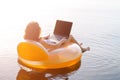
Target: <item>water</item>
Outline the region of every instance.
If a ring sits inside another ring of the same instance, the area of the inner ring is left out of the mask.
[[[58,19],[70,21],[74,22],[73,23],[72,31],[71,33],[79,42],[83,42],[84,47],[88,46],[92,47],[90,51],[85,53],[82,57],[81,64],[77,69],[71,71],[67,73],[58,73],[52,74],[52,78],[50,73],[45,76],[49,76],[49,80],[119,80],[120,78],[120,26],[120,11],[119,6],[117,3],[120,1],[113,2],[113,5],[111,1],[108,4],[101,1],[101,3],[95,3],[100,5],[96,6],[91,4],[88,4],[93,6],[91,7],[81,8],[77,8],[59,9],[59,12],[58,9],[46,9],[34,10],[34,8],[25,13],[20,12],[24,12],[28,9],[26,8],[22,10],[20,7],[17,6],[18,9],[15,9],[14,6],[10,7],[10,12],[8,8],[3,5],[2,6],[6,10],[2,10],[2,8],[0,8],[2,13],[1,12],[0,19],[1,23],[0,24],[0,54],[0,79],[3,80],[24,80],[24,78],[29,79],[27,80],[32,80],[36,79],[37,80],[43,77],[42,74],[35,72],[24,72],[26,71],[20,69],[19,65],[17,63],[17,53],[16,48],[18,43],[23,40],[22,38],[24,34],[24,30],[27,23],[33,20],[38,21],[40,25],[42,28],[43,33],[41,34],[45,35],[48,33],[52,33],[53,29],[54,29],[55,21]],[[26,75],[27,76],[19,75],[22,73]],[[52,72],[56,72],[58,70],[56,70]],[[34,75],[31,77],[29,76]],[[44,72],[43,75],[45,75]],[[21,76],[23,77],[18,77]]]

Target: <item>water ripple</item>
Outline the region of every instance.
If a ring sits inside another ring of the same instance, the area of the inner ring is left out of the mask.
[[[120,43],[120,35],[116,33],[103,33],[101,34],[94,34],[96,35],[90,34],[91,35],[87,38],[89,41],[88,45],[89,44],[90,44],[91,50],[91,51],[84,55],[82,61],[83,59],[82,67],[83,65],[83,69],[81,69],[81,72],[84,73],[92,73],[90,74],[87,75],[88,77],[91,76],[98,79],[111,80],[114,78],[114,79],[118,80],[118,79],[120,75],[119,72],[120,74],[120,62],[119,64],[120,58],[120,54],[119,56],[120,50],[120,44],[117,43]],[[99,78],[101,77],[106,77],[104,78]]]

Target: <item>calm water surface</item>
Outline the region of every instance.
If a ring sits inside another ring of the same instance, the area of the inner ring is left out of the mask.
[[[52,16],[54,17],[50,17],[50,22],[45,19],[47,18],[44,18],[44,22],[43,23],[41,19],[37,19],[41,17],[42,16],[37,16],[39,17],[34,19],[34,20],[38,21],[43,26],[43,35],[47,33],[51,33],[53,30],[55,22],[56,19],[60,19],[72,21],[74,22],[71,34],[73,34],[76,39],[80,42],[83,42],[83,47],[90,46],[91,48],[90,52],[86,52],[83,55],[81,62],[75,66],[65,70],[65,69],[58,70],[48,71],[42,73],[36,72],[27,72],[21,69],[17,63],[17,54],[16,47],[18,43],[18,42],[22,41],[22,37],[24,33],[25,25],[33,19],[31,18],[30,18],[23,20],[22,18],[25,16],[15,17],[18,19],[17,21],[13,19],[13,23],[15,21],[17,22],[13,25],[12,21],[8,24],[9,25],[5,24],[6,27],[2,28],[0,35],[1,35],[0,40],[1,38],[0,47],[0,80],[120,80],[120,15],[119,17],[120,11],[118,10],[92,10],[86,9],[88,10],[78,9],[73,9],[71,10],[63,10],[63,13],[55,16],[53,16],[54,14],[55,13],[51,13],[49,16],[53,15]],[[46,76],[48,78],[43,78]],[[31,16],[26,16],[29,17]],[[4,31],[6,30],[7,32]],[[58,72],[61,71],[63,72]],[[54,73],[57,72],[59,73]]]

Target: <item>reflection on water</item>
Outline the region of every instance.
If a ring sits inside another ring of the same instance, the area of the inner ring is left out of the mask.
[[[81,61],[79,61],[79,62],[74,65],[73,65],[69,67],[57,69],[53,69],[41,70],[37,71],[33,70],[31,71],[27,71],[21,68],[18,73],[16,79],[17,80],[69,80],[69,76],[76,72],[80,67],[81,65]]]

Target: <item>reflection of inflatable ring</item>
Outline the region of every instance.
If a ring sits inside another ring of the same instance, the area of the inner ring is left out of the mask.
[[[77,44],[73,43],[72,43],[68,46],[54,50],[50,52],[46,52],[48,51],[39,43],[32,41],[25,41],[27,42],[22,42],[18,44],[18,49],[17,47],[18,53],[18,57],[19,61],[27,67],[29,68],[40,69],[51,69],[62,68],[71,66],[75,64],[80,61],[82,55],[81,50]]]
[[[54,80],[58,80],[58,78],[63,80],[64,79],[65,80],[66,79],[67,80],[69,77],[70,76],[74,74],[75,72],[76,74],[76,71],[80,68],[81,64],[81,61],[79,61],[79,62],[74,65],[73,65],[69,67],[56,69],[48,69],[41,72],[42,71],[27,71],[23,69],[20,69],[16,77],[16,80],[40,80],[38,79],[43,80],[53,80],[54,79]],[[57,79],[55,79],[56,78],[57,76]]]

